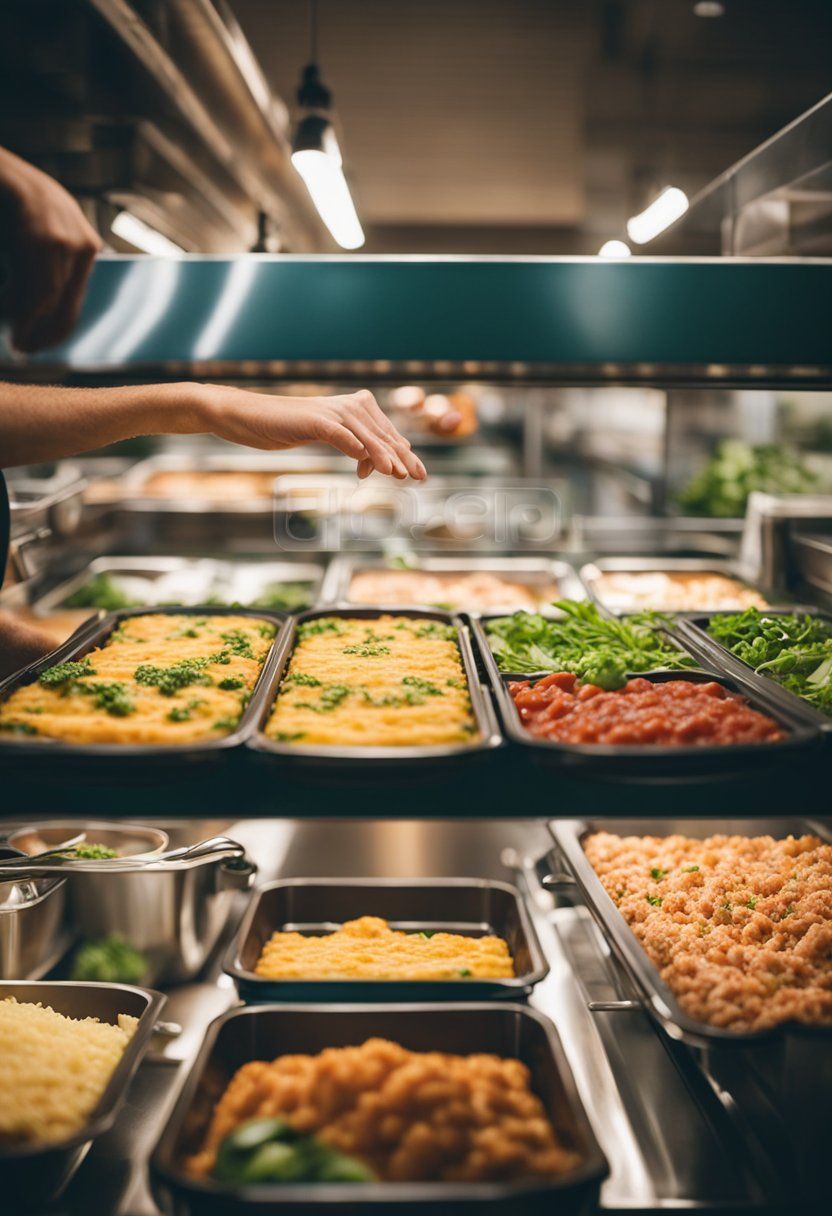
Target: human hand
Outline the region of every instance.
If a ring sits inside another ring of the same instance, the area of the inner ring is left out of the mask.
[[[197,386],[207,429],[218,436],[235,443],[267,450],[281,450],[312,442],[325,442],[358,462],[358,477],[365,478],[374,470],[402,479],[409,476],[422,481],[427,475],[424,465],[412,450],[409,441],[399,433],[378,405],[372,393],[366,390],[330,397],[293,398],[276,396],[215,385]]]
[[[6,217],[8,233],[9,282],[0,296],[0,314],[12,323],[12,343],[20,351],[30,353],[57,344],[70,334],[78,318],[91,268],[102,242],[71,195],[52,178],[6,150],[0,148],[0,204]]]

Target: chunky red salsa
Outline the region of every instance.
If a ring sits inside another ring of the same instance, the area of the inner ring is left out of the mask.
[[[744,698],[713,681],[698,683],[683,678],[654,683],[644,678],[631,678],[623,688],[608,692],[591,683],[579,684],[575,674],[563,672],[546,676],[532,684],[528,681],[510,682],[508,687],[525,728],[535,737],[576,744],[652,745],[665,746],[707,746],[771,742],[784,738],[784,732],[775,721],[750,707]]]

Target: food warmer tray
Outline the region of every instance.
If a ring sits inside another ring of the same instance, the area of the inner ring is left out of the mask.
[[[593,601],[605,612],[617,615],[628,615],[645,610],[637,608],[614,608],[607,604],[599,590],[600,576],[609,573],[664,573],[719,574],[738,582],[747,590],[756,591],[766,599],[766,594],[747,579],[736,562],[718,558],[620,556],[622,557],[600,557],[580,567],[580,578]],[[672,611],[674,616],[682,615],[679,611]]]
[[[198,458],[186,453],[165,453],[152,456],[135,464],[123,477],[121,505],[132,511],[158,511],[168,514],[211,512],[238,514],[272,513],[273,501],[272,496],[236,501],[219,501],[215,499],[179,498],[145,495],[142,490],[151,477],[157,473],[196,472],[270,473],[276,477],[288,474],[338,474],[352,471],[355,465],[349,458],[337,456],[331,452],[310,453],[236,453],[230,451],[199,454]]]
[[[286,615],[272,610],[230,609],[213,607],[174,608],[130,609],[110,614],[102,619],[94,617],[83,625],[62,645],[40,660],[0,682],[0,702],[6,700],[17,688],[34,682],[44,670],[59,663],[79,659],[105,642],[122,622],[137,616],[154,615],[226,616],[230,614],[271,621],[276,627],[276,636],[266,657],[250,700],[234,730],[221,738],[178,745],[142,744],[80,744],[44,738],[0,734],[0,756],[5,761],[35,762],[46,759],[83,768],[85,778],[96,775],[100,769],[124,771],[125,762],[129,763],[131,778],[141,775],[152,781],[163,770],[169,770],[183,763],[189,765],[216,762],[243,742],[261,713],[270,688],[270,674],[287,619]]]
[[[516,885],[522,892],[551,971],[529,996],[530,1005],[554,1020],[586,1111],[611,1168],[597,1210],[603,1216],[631,1216],[634,1211],[658,1216],[681,1209],[709,1215],[744,1212],[748,1216],[783,1216],[784,1211],[826,1216],[828,1193],[812,1207],[795,1187],[793,1175],[778,1169],[776,1153],[761,1150],[747,1126],[748,1111],[724,1096],[734,1094],[732,1082],[717,1092],[707,1082],[690,1049],[664,1035],[638,1001],[625,1012],[604,1012],[611,998],[620,996],[627,979],[579,897],[577,885],[544,889],[540,880],[551,872],[552,837],[544,823],[518,820],[371,821],[335,822],[286,820],[210,821],[160,820],[175,846],[191,844],[218,830],[241,840],[269,879],[317,873],[352,878],[355,856],[363,858],[362,871],[374,877],[471,874]],[[183,1027],[178,1038],[157,1039],[133,1082],[129,1100],[111,1131],[98,1140],[62,1199],[61,1212],[73,1216],[104,1212],[112,1216],[160,1216],[148,1188],[146,1163],[209,1023],[236,1001],[236,993],[220,971],[217,951],[198,979],[169,989],[165,1017]],[[20,826],[20,819],[0,822],[3,835]]]
[[[34,600],[33,606],[35,613],[44,614],[61,609],[66,599],[96,576],[108,575],[127,596],[141,598],[148,607],[197,606],[218,595],[230,604],[257,598],[269,585],[277,583],[310,583],[310,604],[317,600],[324,573],[323,566],[309,562],[279,561],[223,561],[209,558],[108,556],[96,559],[81,571]]]
[[[708,633],[708,624],[713,616],[726,614],[721,612],[696,614],[678,621],[677,632],[687,649],[701,661],[718,665],[737,679],[752,680],[759,686],[763,686],[773,702],[785,711],[803,714],[807,722],[813,723],[827,745],[832,741],[832,718],[816,708],[772,678],[759,674],[747,663],[736,656]],[[801,605],[788,609],[767,609],[765,615],[775,617],[779,614],[809,615],[820,618],[832,625],[832,616],[813,607]]]
[[[355,607],[315,610],[290,617],[270,656],[264,676],[268,682],[268,688],[252,713],[253,728],[246,737],[247,746],[258,760],[268,765],[274,757],[311,775],[332,776],[341,779],[349,774],[363,780],[372,775],[389,782],[392,771],[396,776],[416,770],[427,775],[438,775],[447,768],[479,763],[500,748],[502,739],[488,692],[480,683],[467,625],[456,615],[436,610]],[[266,736],[264,727],[294,650],[298,626],[308,621],[330,617],[375,620],[384,615],[439,622],[457,628],[460,654],[468,685],[472,709],[480,735],[479,740],[470,744],[397,747],[304,746],[272,740]]]
[[[598,1189],[608,1167],[582,1105],[557,1032],[548,1019],[521,1004],[431,1004],[304,1006],[250,1007],[228,1013],[214,1021],[151,1159],[151,1185],[163,1211],[181,1216],[242,1213],[275,1209],[288,1213],[335,1208],[353,1213],[403,1208],[417,1214],[458,1209],[534,1213],[588,1213],[594,1210]],[[574,1172],[557,1179],[524,1182],[458,1183],[285,1184],[253,1186],[231,1186],[189,1177],[182,1168],[181,1157],[197,1148],[215,1104],[235,1070],[252,1059],[273,1059],[277,1054],[316,1053],[325,1048],[357,1044],[376,1036],[386,1037],[416,1051],[483,1052],[518,1057],[530,1068],[534,1085],[561,1140],[581,1153],[582,1160]]]
[[[55,1200],[61,1193],[83,1160],[93,1141],[113,1125],[125,1098],[128,1087],[147,1049],[166,998],[159,992],[127,985],[56,981],[48,982],[6,981],[0,981],[0,1000],[13,997],[20,1001],[49,1005],[57,1012],[75,1019],[93,1017],[115,1024],[120,1013],[138,1018],[138,1025],[96,1106],[82,1129],[73,1136],[47,1146],[0,1145],[0,1190],[4,1203],[11,1201],[17,1211],[39,1208]]]
[[[615,835],[661,836],[679,833],[700,840],[714,834],[750,836],[769,835],[778,838],[811,834],[832,843],[832,832],[826,824],[814,820],[784,817],[778,818],[722,820],[717,823],[708,819],[652,819],[647,820],[613,819],[562,819],[549,822],[557,850],[578,885],[588,907],[617,957],[644,997],[646,1008],[669,1036],[695,1047],[715,1045],[737,1047],[765,1045],[788,1034],[827,1044],[832,1043],[832,1029],[789,1024],[758,1032],[738,1032],[711,1025],[694,1018],[685,1012],[611,899],[584,852],[583,840],[593,832],[608,832]]]
[[[531,555],[522,557],[494,555],[479,557],[439,557],[425,556],[406,568],[435,574],[484,572],[501,576],[526,586],[534,592],[541,591],[552,582],[557,584],[559,595],[555,598],[585,599],[585,589],[574,568],[565,561]],[[321,589],[321,603],[350,605],[349,590],[352,579],[359,570],[381,571],[395,568],[386,560],[369,556],[342,556],[331,563]],[[467,615],[479,615],[468,608]],[[546,612],[546,605],[542,604],[542,611]]]
[[[776,743],[720,746],[619,746],[608,744],[574,744],[535,738],[524,728],[508,688],[509,681],[536,681],[541,675],[500,673],[480,621],[472,620],[472,626],[490,678],[505,735],[509,741],[524,749],[539,764],[584,775],[591,780],[625,781],[672,785],[742,779],[743,774],[785,767],[796,758],[809,758],[819,746],[820,736],[815,724],[799,707],[783,706],[759,680],[740,674],[725,675],[713,664],[707,669],[660,670],[633,674],[657,683],[680,679],[701,683],[716,682],[747,699],[751,707],[769,715],[788,731],[787,737]]]
[[[226,953],[223,966],[234,981],[241,998],[247,1002],[336,1001],[444,1001],[516,999],[529,993],[549,972],[536,933],[520,893],[508,884],[488,880],[439,878],[411,880],[361,878],[347,879],[312,878],[300,880],[284,880],[265,884],[255,892],[237,937]],[[263,947],[275,931],[318,935],[334,931],[346,921],[362,916],[384,917],[393,928],[407,932],[442,931],[478,937],[490,934],[505,939],[515,963],[516,975],[511,978],[419,981],[415,980],[323,979],[266,979],[256,975],[255,968]]]
[[[832,841],[832,826],[826,821],[780,817],[713,821],[704,819],[566,820],[549,823],[556,845],[553,860],[555,867],[573,876],[590,914],[633,988],[614,1000],[603,1000],[594,1007],[617,1019],[636,1008],[644,1008],[669,1043],[677,1043],[743,1132],[743,1139],[755,1146],[761,1170],[764,1158],[779,1180],[787,1180],[789,1201],[776,1206],[776,1211],[803,1211],[808,1199],[828,1203],[828,1130],[832,1107],[832,1029],[790,1023],[759,1032],[738,1032],[708,1024],[686,1014],[613,903],[584,853],[582,842],[587,834],[598,829],[624,835],[663,835],[679,833],[701,839],[717,831],[721,834],[786,836],[810,833]],[[768,1184],[772,1194],[777,1182],[772,1178]],[[555,874],[555,884],[565,876]]]

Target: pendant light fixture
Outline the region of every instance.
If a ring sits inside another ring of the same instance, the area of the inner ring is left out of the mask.
[[[309,0],[310,38],[310,61],[304,69],[297,97],[300,112],[292,144],[292,163],[302,177],[317,210],[336,242],[344,249],[358,249],[364,244],[364,234],[344,175],[342,157],[331,116],[332,95],[321,80],[317,60],[317,0]]]

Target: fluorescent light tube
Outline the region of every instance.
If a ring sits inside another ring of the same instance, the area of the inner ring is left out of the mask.
[[[124,210],[116,215],[111,225],[111,231],[125,241],[146,253],[157,256],[182,256],[185,252],[183,248],[175,243],[128,211]]]
[[[292,162],[304,181],[314,204],[326,226],[337,243],[344,249],[357,249],[364,245],[365,237],[343,172],[340,148],[330,127],[326,132],[323,143],[326,150],[314,148],[301,148],[292,153]]]
[[[627,233],[631,240],[637,244],[644,244],[652,240],[682,216],[688,209],[689,201],[685,192],[676,187],[667,187],[643,212],[627,220]]]
[[[624,241],[613,239],[605,242],[598,251],[598,256],[605,258],[626,258],[631,256],[631,251],[629,247]]]

